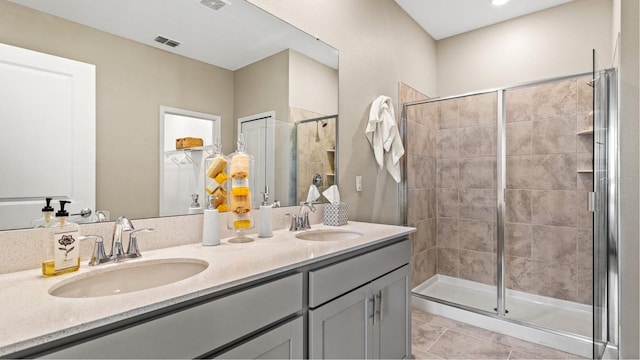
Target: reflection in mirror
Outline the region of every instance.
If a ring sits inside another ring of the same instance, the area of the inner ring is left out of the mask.
[[[318,202],[327,202],[324,198],[308,198],[309,189],[313,184],[320,193],[336,182],[336,128],[338,116],[334,115],[304,118],[318,114],[299,110],[292,113],[291,122],[274,119],[274,112],[270,112],[242,118],[238,120],[238,127],[243,134],[247,145],[247,151],[255,156],[255,188],[252,201],[256,209],[262,201],[262,192],[268,192],[270,200],[279,205],[295,205],[305,201]]]
[[[88,200],[71,198],[71,213],[79,213],[85,203],[94,203],[92,211],[103,210],[113,219],[123,215],[133,218],[161,216],[160,206],[162,153],[158,135],[163,131],[158,120],[160,105],[201,113],[221,116],[220,140],[225,154],[234,151],[239,118],[272,111],[285,128],[302,119],[290,115],[300,109],[324,116],[337,113],[337,51],[314,38],[243,0],[230,0],[217,12],[195,1],[120,0],[104,1],[81,0],[1,0],[0,5],[0,42],[14,46],[95,66],[95,170],[95,198]],[[42,193],[30,200],[37,204],[34,214],[25,214],[27,224],[39,216],[46,195],[68,199],[67,195]],[[1,195],[0,202],[10,202],[17,196],[10,191],[17,188],[9,184]],[[278,173],[276,168],[274,189],[280,179],[291,179],[290,173]],[[283,190],[285,194],[295,193],[302,182],[295,181],[295,188]],[[289,195],[289,201],[281,200],[284,205],[293,205],[298,200]],[[256,76],[259,66],[272,69]],[[159,34],[168,40],[162,43],[155,40]],[[6,225],[4,229],[30,226]],[[3,129],[8,129],[6,119],[2,118]],[[57,121],[44,115],[43,121]],[[70,182],[70,188],[84,185]],[[74,172],[79,164],[71,161]],[[36,139],[24,135],[25,141]],[[19,135],[10,131],[7,136]]]
[[[338,117],[337,115],[326,116],[303,120],[296,122],[297,148],[297,177],[298,181],[297,192],[297,203],[304,201],[315,200],[308,197],[310,185],[316,186],[321,193],[332,185],[337,184],[336,163],[337,159],[335,155],[337,143],[336,138],[336,128]],[[326,201],[323,196],[317,201]]]
[[[161,145],[160,154],[161,161],[160,168],[160,189],[159,200],[160,216],[165,216],[202,213],[205,199],[204,168],[204,159],[213,153],[214,139],[220,140],[221,116],[195,112],[162,106],[160,112],[161,131],[160,136]],[[186,138],[202,140],[202,145],[194,146],[177,141]]]

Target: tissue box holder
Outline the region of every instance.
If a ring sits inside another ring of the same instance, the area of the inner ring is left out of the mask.
[[[331,226],[338,226],[347,225],[348,221],[348,204],[345,203],[333,204],[330,203],[325,205],[324,210],[324,224]]]

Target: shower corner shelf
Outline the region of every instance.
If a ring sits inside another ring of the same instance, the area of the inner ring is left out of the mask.
[[[593,129],[588,129],[586,130],[585,130],[577,132],[577,135],[590,135],[594,133]]]
[[[578,169],[577,172],[580,173],[593,173],[593,170],[589,169]]]

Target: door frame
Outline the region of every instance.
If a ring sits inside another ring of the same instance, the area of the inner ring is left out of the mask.
[[[167,114],[177,115],[211,121],[213,123],[212,132],[213,130],[212,138],[215,144],[216,139],[220,142],[222,117],[218,115],[200,112],[161,105],[159,109],[159,168],[158,172],[159,176],[159,186],[158,191],[159,195],[158,199],[158,212],[160,217],[163,202],[165,201],[163,192],[164,186],[164,169],[165,153],[166,149],[164,149],[165,123],[165,118]],[[202,196],[201,203],[205,200]],[[201,190],[204,194],[204,189]]]

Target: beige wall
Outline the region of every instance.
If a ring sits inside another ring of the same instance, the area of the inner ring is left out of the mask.
[[[436,93],[436,66],[435,41],[429,36],[392,0],[249,0],[253,3],[318,38],[339,50],[339,148],[339,182],[342,199],[349,204],[349,219],[387,223],[399,223],[398,186],[385,170],[378,170],[369,144],[364,133],[371,102],[379,95],[383,94],[392,97],[397,113],[398,105],[398,82],[402,81],[428,95]],[[355,175],[363,175],[363,192],[355,193]]]
[[[237,134],[237,118],[253,115],[270,111],[276,111],[276,119],[288,122],[289,110],[289,51],[285,50],[235,71],[234,105],[235,109],[234,134]],[[235,151],[235,144],[230,151]]]
[[[619,181],[620,201],[620,238],[619,242],[620,294],[620,357],[627,359],[640,359],[639,341],[640,335],[640,297],[639,290],[640,272],[638,259],[640,238],[640,195],[639,190],[640,176],[640,154],[639,147],[640,129],[639,125],[640,111],[638,107],[640,96],[639,86],[640,82],[640,6],[637,0],[621,0],[621,18],[620,87],[620,177]]]
[[[76,60],[96,65],[97,86],[96,90],[97,172],[97,208],[110,210],[113,216],[124,215],[133,218],[158,216],[159,173],[159,106],[163,105],[222,116],[223,122],[233,118],[233,72],[179,56],[32,10],[7,1],[0,1],[0,42]],[[222,125],[222,139],[232,139],[233,127]],[[223,140],[224,149],[230,148],[228,141]]]
[[[438,41],[437,46],[438,76],[438,96],[456,95],[481,90],[508,86],[538,80],[592,71],[592,49],[596,48],[604,64],[610,64],[612,53],[612,0],[579,0],[481,29]]]
[[[330,115],[338,113],[338,71],[297,52],[290,49],[289,54],[289,61],[290,65],[289,74],[289,86],[290,90],[289,99],[289,106],[310,111],[321,114]]]

